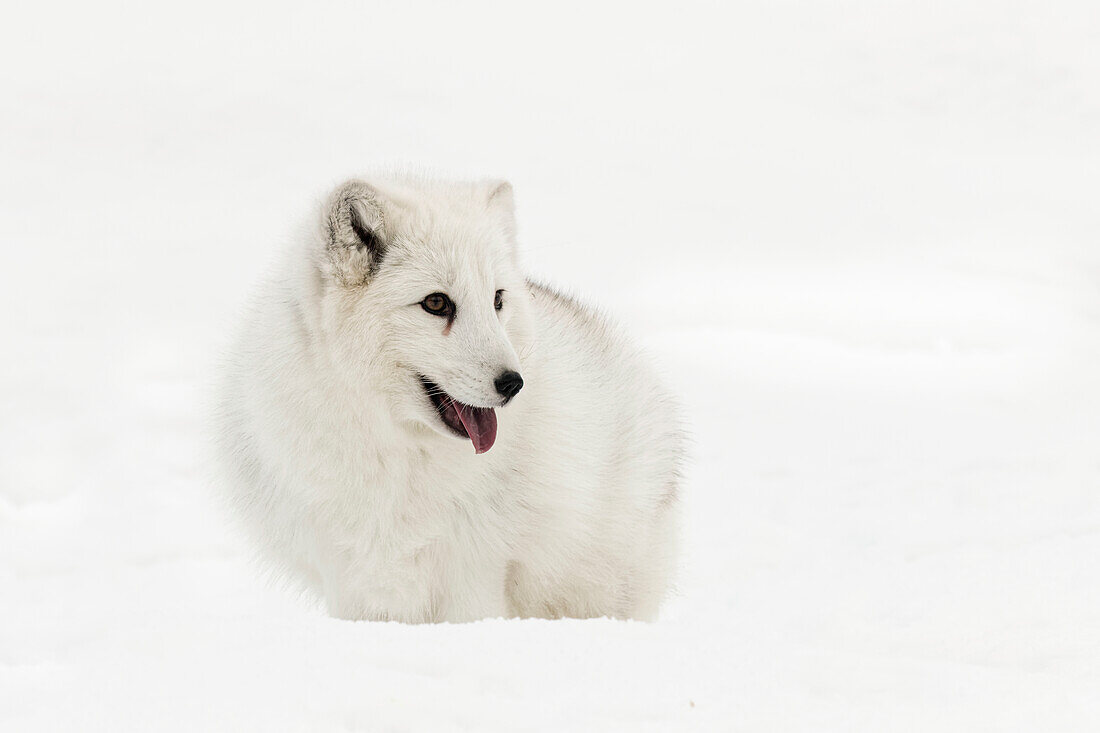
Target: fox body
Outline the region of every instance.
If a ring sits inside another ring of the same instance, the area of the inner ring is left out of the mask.
[[[668,591],[674,562],[678,468],[682,448],[675,407],[637,351],[604,318],[524,276],[517,257],[511,185],[499,182],[462,183],[390,177],[344,183],[326,198],[317,225],[290,247],[274,272],[263,282],[223,369],[218,402],[218,446],[231,503],[254,540],[277,568],[323,598],[331,615],[343,618],[415,622],[466,621],[489,617],[610,617],[652,619]]]

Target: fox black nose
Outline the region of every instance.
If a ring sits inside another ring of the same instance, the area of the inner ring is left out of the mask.
[[[523,386],[524,382],[520,374],[514,371],[509,370],[500,374],[494,381],[494,385],[499,394],[504,397],[506,401],[509,400],[517,394]]]

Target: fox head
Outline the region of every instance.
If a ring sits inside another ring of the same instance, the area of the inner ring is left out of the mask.
[[[374,394],[382,393],[395,421],[425,425],[440,434],[470,440],[478,454],[490,450],[496,438],[496,410],[508,404],[523,389],[523,358],[528,346],[530,310],[526,282],[517,262],[512,187],[507,182],[443,183],[350,180],[336,188],[323,207],[319,260],[322,283],[321,322],[328,347],[334,351],[334,362],[351,383],[368,384]]]

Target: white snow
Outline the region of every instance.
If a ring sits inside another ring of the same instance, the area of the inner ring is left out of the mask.
[[[422,4],[27,4],[7,9],[0,31],[0,302],[3,318],[0,394],[0,729],[5,731],[644,730],[1088,731],[1100,724],[1100,22],[1093,2],[876,2],[639,5]],[[454,175],[508,176],[516,185],[522,240],[530,270],[608,309],[644,341],[684,399],[695,444],[684,492],[685,542],[680,592],[656,623],[501,621],[424,627],[339,622],[262,578],[208,484],[202,401],[229,323],[272,252],[333,182],[379,165],[407,163]]]

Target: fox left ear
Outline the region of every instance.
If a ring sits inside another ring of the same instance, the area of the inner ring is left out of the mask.
[[[496,180],[486,183],[486,189],[487,193],[486,197],[487,205],[491,211],[495,213],[504,233],[511,244],[514,240],[516,234],[513,186],[507,181]]]
[[[342,285],[353,286],[364,284],[374,276],[386,253],[387,247],[383,198],[377,189],[363,181],[351,180],[338,187],[331,195],[325,207],[325,249],[332,267],[331,272]]]

